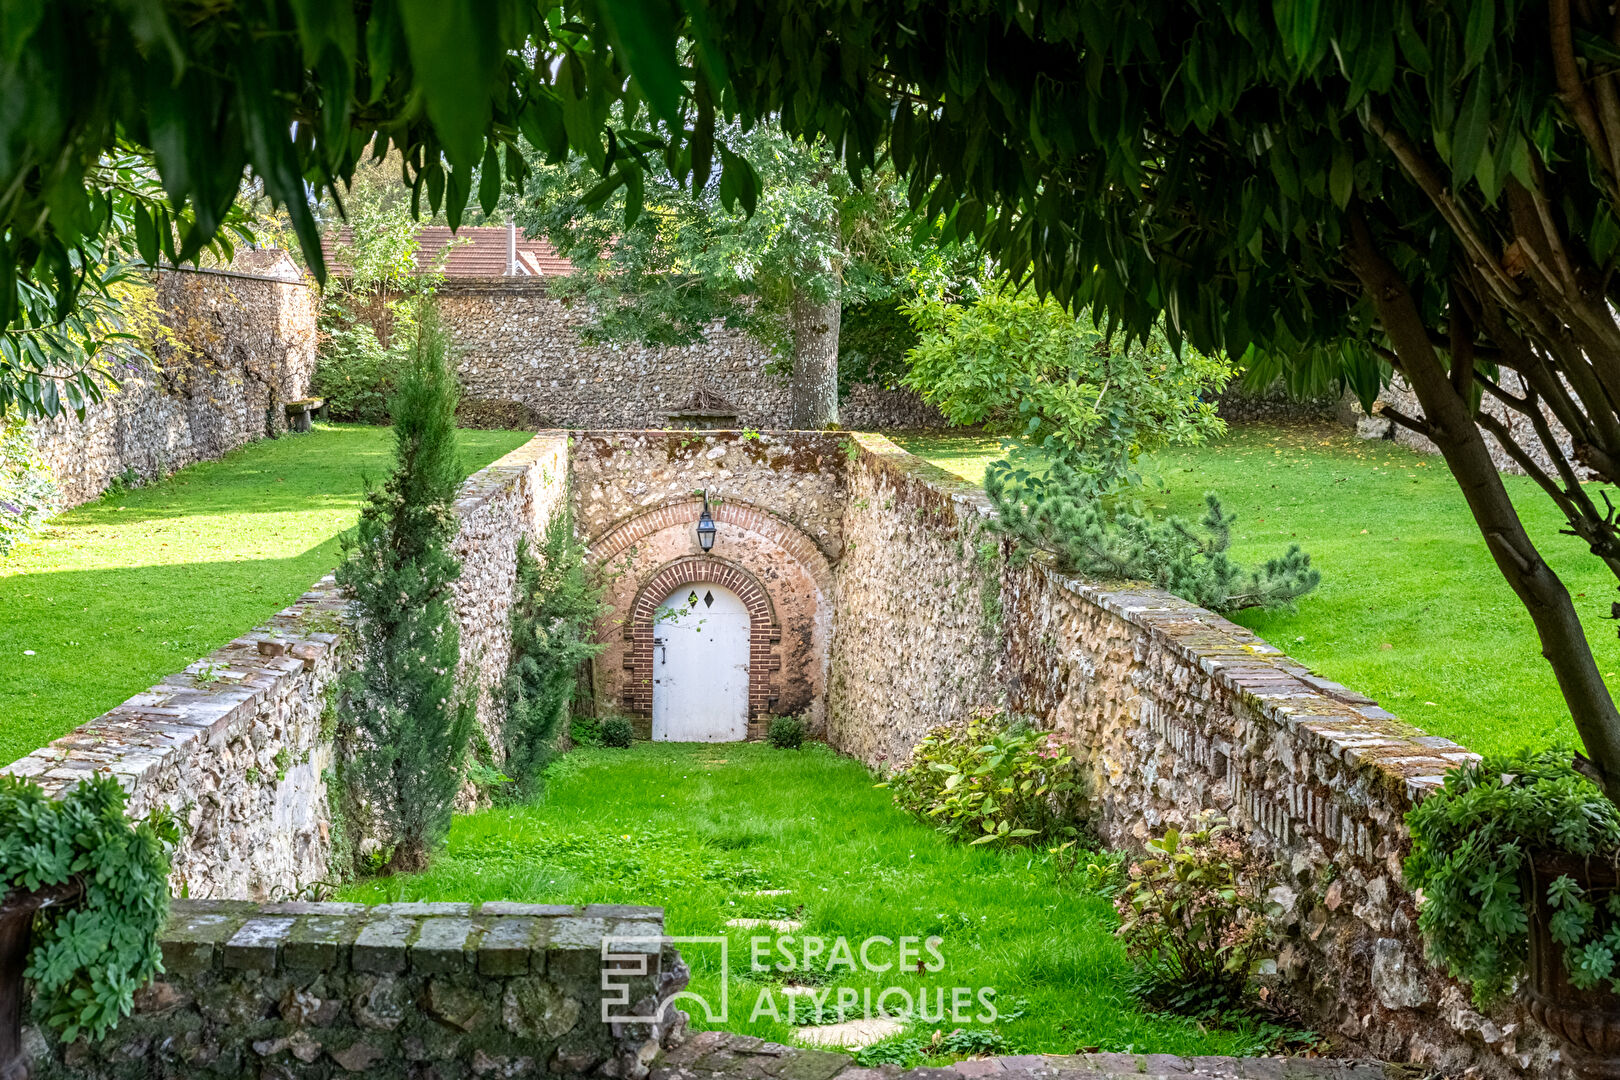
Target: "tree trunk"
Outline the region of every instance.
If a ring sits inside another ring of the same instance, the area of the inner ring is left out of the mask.
[[[790,421],[792,429],[823,430],[838,423],[838,351],[841,305],[836,292],[826,303],[818,303],[805,291],[795,286],[791,309],[794,356],[790,387]]]
[[[1612,801],[1620,802],[1620,715],[1602,679],[1567,588],[1539,554],[1515,510],[1470,409],[1442,365],[1405,281],[1374,245],[1364,221],[1353,218],[1348,261],[1378,313],[1383,330],[1390,338],[1402,372],[1420,402],[1432,438],[1459,484],[1497,566],[1530,615],[1584,747],[1596,769],[1597,779]]]

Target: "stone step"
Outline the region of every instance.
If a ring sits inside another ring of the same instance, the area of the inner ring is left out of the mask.
[[[653,1063],[650,1080],[1419,1080],[1427,1074],[1422,1068],[1377,1062],[1319,1058],[1256,1057],[1246,1058],[1119,1054],[1057,1055],[1023,1055],[963,1061],[949,1066],[902,1069],[896,1066],[860,1067],[846,1054],[786,1046],[736,1034],[713,1031],[692,1033],[682,1045],[665,1053]]]

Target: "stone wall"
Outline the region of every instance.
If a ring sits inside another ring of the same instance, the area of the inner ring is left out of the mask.
[[[605,648],[592,667],[596,699],[648,721],[652,707],[652,612],[677,587],[702,580],[731,587],[751,610],[750,716],[759,723],[772,714],[805,714],[814,729],[822,722],[836,588],[832,567],[843,554],[844,475],[852,442],[848,436],[805,432],[682,432],[592,431],[576,434],[570,459],[576,526],[606,587],[607,610],[597,629]],[[703,505],[698,491],[707,491],[718,530],[713,552],[702,554],[694,530]]]
[[[176,813],[182,833],[170,880],[178,896],[255,900],[290,899],[330,877],[334,825],[327,787],[335,721],[328,707],[329,691],[352,655],[344,603],[330,576],[270,621],[2,771],[32,778],[49,792],[65,790],[93,771],[110,772],[122,781],[134,814],[165,806]],[[515,546],[520,535],[533,535],[563,500],[565,439],[556,435],[539,437],[467,479],[456,507],[463,520],[456,548],[467,556],[455,603],[463,634],[463,670],[481,695],[480,719],[491,726],[499,721],[499,701],[491,695],[505,671]]]
[[[595,428],[664,428],[700,386],[718,394],[738,409],[738,426],[757,429],[787,427],[789,420],[787,382],[765,370],[772,357],[764,346],[746,335],[716,327],[700,345],[674,348],[586,344],[577,331],[589,318],[578,302],[554,299],[546,279],[448,280],[438,292],[443,319],[455,335],[466,416],[489,426]],[[860,385],[841,407],[841,425],[849,429],[937,427],[943,423],[938,413],[911,393]]]
[[[1037,562],[1013,569],[997,557],[991,570],[976,564],[973,552],[991,508],[982,493],[909,457],[879,436],[857,436],[863,451],[851,468],[845,526],[848,548],[829,696],[829,741],[874,766],[893,765],[932,725],[962,723],[977,706],[1009,706],[1061,735],[1092,774],[1098,828],[1105,843],[1133,850],[1150,834],[1208,808],[1225,814],[1250,846],[1275,860],[1281,877],[1271,897],[1284,908],[1278,971],[1282,989],[1316,1029],[1382,1058],[1420,1060],[1450,1073],[1476,1067],[1482,1076],[1555,1075],[1545,1039],[1519,1015],[1480,1016],[1461,988],[1422,961],[1414,898],[1402,883],[1401,861],[1409,845],[1402,815],[1470,753],[1450,741],[1424,735],[1357,693],[1322,678],[1239,626],[1166,593],[1146,588],[1103,588],[1066,578]]]
[[[242,444],[286,430],[284,403],[307,396],[315,362],[317,298],[283,251],[246,251],[231,265],[235,275],[182,271],[155,274],[155,305],[167,334],[154,351],[159,364],[124,357],[113,365],[120,387],[79,419],[72,414],[32,423],[35,442],[55,479],[62,507],[73,507],[98,497],[114,480],[128,473],[145,482],[195,462],[216,459]]]
[[[400,1078],[523,1077],[592,1073],[641,1080],[661,1044],[679,1036],[677,1024],[605,1022],[604,985],[610,981],[623,1000],[608,1016],[651,1016],[688,982],[688,971],[673,948],[661,944],[663,909],[609,905],[578,907],[500,903],[304,904],[259,905],[221,901],[176,901],[160,940],[165,971],[136,995],[134,1011],[104,1041],[61,1044],[36,1027],[24,1030],[25,1054],[34,1080],[143,1080],[158,1075],[232,1080],[247,1076],[320,1080],[357,1073]]]

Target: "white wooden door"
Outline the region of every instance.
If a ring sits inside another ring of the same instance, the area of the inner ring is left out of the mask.
[[[740,598],[721,586],[699,583],[678,588],[660,605],[654,626],[652,738],[656,741],[710,742],[739,741],[747,737],[750,618]]]

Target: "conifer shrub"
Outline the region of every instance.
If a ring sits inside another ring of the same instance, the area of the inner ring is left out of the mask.
[[[1022,556],[1039,550],[1053,555],[1063,571],[1107,579],[1143,580],[1212,611],[1229,612],[1251,607],[1292,610],[1297,599],[1319,585],[1321,575],[1298,545],[1290,545],[1284,554],[1253,567],[1243,567],[1228,555],[1234,516],[1225,512],[1216,493],[1206,493],[1206,513],[1196,528],[1175,515],[1160,521],[1136,510],[1114,507],[1095,497],[1095,484],[1060,459],[1043,477],[1001,462],[992,463],[986,474],[985,489],[999,513],[993,526],[1013,537]]]
[[[351,802],[392,853],[383,868],[386,872],[422,870],[433,847],[448,830],[453,801],[463,782],[469,738],[475,722],[474,701],[458,687],[459,627],[452,605],[452,587],[461,569],[450,548],[457,528],[452,504],[460,483],[453,419],[458,393],[445,333],[433,308],[425,302],[418,309],[416,337],[390,406],[395,435],[395,468],[382,487],[368,490],[357,528],[344,539],[344,559],[335,576],[352,600],[357,617],[357,665],[342,687],[341,780]]]
[[[603,719],[600,731],[601,745],[612,748],[629,748],[633,741],[633,729],[629,720],[618,715]]]
[[[575,693],[579,665],[600,653],[602,646],[594,641],[594,624],[602,609],[600,588],[592,583],[585,567],[583,546],[574,537],[571,515],[564,511],[551,518],[537,554],[524,539],[519,542],[515,594],[511,617],[512,651],[505,683],[506,718],[503,730],[505,773],[515,781],[513,795],[529,796],[555,750],[558,733]]]
[[[772,719],[767,732],[767,739],[771,746],[781,749],[801,749],[805,730],[803,721],[797,716],[779,716]]]

